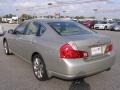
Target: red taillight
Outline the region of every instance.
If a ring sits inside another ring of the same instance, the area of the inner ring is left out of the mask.
[[[108,44],[106,48],[106,52],[111,52],[113,48],[112,44],[110,44],[112,43]]]
[[[60,57],[63,58],[71,59],[74,58],[84,58],[88,57],[88,53],[84,51],[75,50],[72,48],[73,47],[68,44],[63,45],[60,49]]]

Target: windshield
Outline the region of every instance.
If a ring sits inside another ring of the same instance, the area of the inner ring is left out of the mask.
[[[114,24],[114,22],[110,21],[112,22],[107,22],[110,24]]]
[[[107,22],[103,21],[98,21],[97,24],[107,24]]]
[[[118,25],[120,25],[120,22],[117,22]]]
[[[84,26],[79,24],[80,23],[72,22],[51,22],[49,23],[48,23],[57,33],[63,36],[72,35],[78,35],[85,34],[89,34],[96,33],[92,31]]]

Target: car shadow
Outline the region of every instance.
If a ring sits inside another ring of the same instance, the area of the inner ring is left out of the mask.
[[[91,88],[89,84],[83,79],[81,79],[73,81],[69,88],[69,90],[91,90]]]

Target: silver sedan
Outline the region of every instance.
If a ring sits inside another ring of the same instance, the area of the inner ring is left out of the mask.
[[[54,19],[36,19],[32,20],[26,21],[19,25],[13,30],[12,29],[7,31],[3,38],[3,42],[5,53],[6,55],[10,55],[12,53],[20,57],[26,61],[32,64],[34,73],[37,79],[43,81],[48,79],[54,76],[61,78],[70,80],[73,79],[84,77],[95,74],[99,72],[104,71],[110,69],[113,64],[114,64],[115,58],[115,54],[113,50],[112,43],[109,37],[102,35],[99,34],[83,26],[76,22],[67,20],[63,20],[59,19],[60,20]]]
[[[113,31],[120,31],[120,22],[116,22],[115,24],[111,26],[110,30]]]

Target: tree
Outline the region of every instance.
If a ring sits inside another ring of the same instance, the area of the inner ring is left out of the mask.
[[[92,17],[87,17],[90,18],[95,19],[97,17],[94,16],[90,16]]]
[[[84,19],[86,17],[82,16],[76,16],[75,19]]]
[[[20,21],[28,20],[29,19],[33,19],[34,17],[30,15],[26,14],[22,14],[20,17]]]
[[[12,18],[13,16],[17,16],[12,14],[8,14],[3,16],[5,18]]]
[[[105,21],[108,19],[105,17],[102,19]]]
[[[64,16],[60,16],[60,18],[64,18]]]

